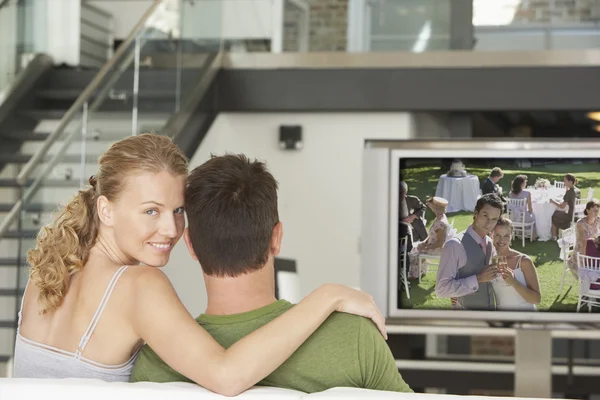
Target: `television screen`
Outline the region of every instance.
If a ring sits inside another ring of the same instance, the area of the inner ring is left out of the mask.
[[[589,318],[600,309],[600,202],[600,152],[585,146],[578,148],[557,146],[475,142],[449,145],[412,142],[389,148],[388,237],[388,316],[489,318],[493,319],[566,321],[572,313],[576,319]],[[375,172],[366,156],[364,182]],[[382,165],[380,153],[377,162]],[[363,269],[369,262],[363,260]]]

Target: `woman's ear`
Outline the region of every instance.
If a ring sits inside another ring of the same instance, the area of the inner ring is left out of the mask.
[[[96,207],[97,205],[97,210],[98,216],[101,222],[102,223],[108,226],[113,226],[114,222],[112,206],[109,200],[104,196],[102,195],[98,197]]]

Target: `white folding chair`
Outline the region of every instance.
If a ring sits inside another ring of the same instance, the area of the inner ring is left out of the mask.
[[[592,312],[592,307],[600,307],[600,289],[592,289],[591,286],[598,279],[600,279],[600,258],[588,256],[578,253],[577,255],[579,290],[579,296],[577,308],[577,313],[586,303],[588,307],[588,312]]]
[[[584,213],[587,201],[586,199],[575,199],[574,207],[574,211],[572,215],[572,220],[571,224],[573,225],[575,222],[575,218],[580,219],[585,217]]]
[[[565,181],[556,181],[555,179],[554,183],[554,187],[557,188],[562,189],[566,189],[564,182]]]
[[[398,258],[402,261],[401,265],[403,266],[399,274],[399,278],[400,284],[404,285],[405,291],[408,299],[410,299],[409,284],[408,280],[407,271],[409,267],[407,264],[407,255],[408,253],[407,248],[408,240],[408,236],[400,238],[399,243]]]
[[[591,201],[593,198],[594,193],[594,189],[591,187],[590,186],[588,190],[587,201]]]
[[[560,237],[557,242],[559,246],[560,250],[560,257],[563,261],[563,270],[559,292],[561,295],[563,290],[564,284],[567,276],[571,277],[572,283],[575,283],[575,280],[569,269],[568,260],[572,253],[573,253],[576,239],[575,231],[576,227],[571,227],[564,230],[560,230]]]
[[[437,261],[437,264],[429,264],[430,271],[437,271],[437,268],[439,265],[439,261],[441,257],[439,255],[419,254],[417,257],[418,266],[419,274],[419,283],[421,283],[422,271],[423,262],[428,262],[426,260]],[[445,239],[444,243],[451,239],[456,235],[457,231],[453,226],[454,224],[454,218],[452,220],[448,227],[447,227]],[[436,268],[432,268],[434,265]]]
[[[508,218],[513,222],[513,238],[519,235],[522,239],[522,246],[525,247],[525,239],[528,238],[533,242],[533,236],[535,221],[527,222],[525,221],[526,215],[525,215],[527,208],[527,199],[517,199],[509,198],[507,206]]]

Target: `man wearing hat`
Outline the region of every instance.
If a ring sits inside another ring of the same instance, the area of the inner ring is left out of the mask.
[[[418,197],[408,195],[408,186],[404,181],[400,181],[400,203],[399,201],[400,208],[400,221],[408,224],[411,226],[413,241],[424,241],[427,237],[427,231],[425,225],[424,215],[426,207],[425,206]]]
[[[442,248],[446,240],[449,228],[448,220],[445,213],[448,202],[446,199],[439,197],[433,197],[426,200],[426,204],[434,213],[436,217],[429,230],[429,233],[424,241],[423,241],[409,253],[410,263],[410,267],[408,276],[411,280],[419,277],[419,269],[418,256],[422,254],[435,255],[441,255]],[[426,263],[422,263],[421,274],[425,274],[427,269]]]

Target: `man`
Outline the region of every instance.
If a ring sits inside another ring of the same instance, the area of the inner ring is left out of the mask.
[[[491,193],[496,194],[505,204],[506,200],[503,196],[501,188],[498,184],[499,180],[504,177],[503,172],[499,167],[496,167],[491,170],[490,174],[482,184],[481,187],[482,195]]]
[[[408,224],[411,226],[412,230],[413,241],[422,241],[426,239],[428,235],[425,225],[424,215],[426,207],[418,197],[414,196],[408,195],[408,186],[404,181],[400,181],[400,221]]]
[[[276,300],[274,293],[274,258],[279,254],[283,230],[278,214],[277,201],[277,183],[262,162],[248,160],[244,155],[228,155],[213,158],[190,173],[185,197],[188,225],[184,238],[192,257],[201,263],[208,299],[207,310],[195,320],[225,348],[277,317],[294,306],[285,300]],[[311,393],[341,386],[404,392],[412,392],[399,374],[392,354],[381,334],[370,320],[344,313],[333,313],[290,358],[271,374],[261,381],[259,385],[282,387]],[[151,381],[156,382],[191,381],[166,365],[149,347],[145,346],[140,352],[131,377],[132,381]]]
[[[502,212],[503,204],[499,197],[494,194],[485,194],[477,200],[472,223],[461,237],[456,237],[446,242],[442,250],[437,276],[435,289],[438,297],[447,298],[457,298],[458,308],[474,310],[495,310],[495,296],[491,282],[496,279],[497,271],[497,266],[489,265],[491,257],[496,254],[492,239],[488,235],[494,229]]]

